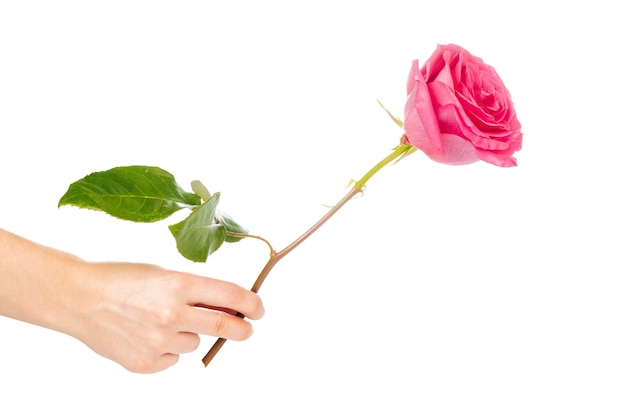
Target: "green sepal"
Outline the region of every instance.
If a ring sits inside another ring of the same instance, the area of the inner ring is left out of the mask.
[[[194,208],[202,203],[200,197],[196,194],[184,191],[175,180],[172,174],[158,167],[144,166],[127,166],[113,168],[107,171],[95,172],[71,184],[66,192],[59,201],[58,206],[71,205],[76,207],[102,211],[114,217],[135,222],[155,222],[166,218],[182,208]]]
[[[378,104],[382,107],[395,124],[399,126],[401,128],[403,128],[403,121],[398,117],[394,115],[382,104],[380,100],[377,100]]]

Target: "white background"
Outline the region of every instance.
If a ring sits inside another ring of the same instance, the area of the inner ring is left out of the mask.
[[[458,43],[496,68],[512,94],[525,137],[517,168],[504,169],[481,163],[456,168],[437,164],[418,153],[372,178],[365,195],[347,205],[334,219],[276,267],[261,290],[267,312],[248,342],[229,342],[206,370],[199,361],[214,340],[206,337],[197,351],[183,356],[177,366],[156,375],[131,374],[69,337],[9,319],[0,319],[0,407],[147,407],[162,406],[359,407],[622,407],[626,405],[626,267],[623,256],[626,221],[624,142],[625,90],[624,16],[614,1],[564,3],[559,1],[504,3],[500,1],[318,1],[309,3],[280,1],[0,1],[0,225],[5,229],[93,261],[114,260],[147,262],[251,285],[265,261],[267,249],[255,241],[228,246],[201,265],[180,258],[164,223],[145,225],[121,222],[99,213],[56,206],[69,183],[93,171],[134,164],[157,165],[173,173],[185,188],[193,178],[222,193],[221,208],[281,249],[318,219],[344,192],[349,179],[359,177],[396,145],[401,133],[377,105],[376,98],[402,117],[407,74],[413,59],[427,60],[438,43]]]

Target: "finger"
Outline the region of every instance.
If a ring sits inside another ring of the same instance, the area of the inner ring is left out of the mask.
[[[157,372],[162,371],[176,364],[179,360],[179,354],[166,353],[161,355],[152,369],[151,372]]]
[[[124,365],[129,371],[137,373],[148,374],[159,372],[164,370],[176,364],[179,360],[179,354],[165,353],[155,358],[144,361],[135,361],[129,365]]]
[[[236,311],[228,308],[216,306],[212,306],[203,304],[196,304],[195,307],[199,307],[212,310],[220,311],[233,315],[238,315],[239,312]],[[243,314],[239,314],[240,317],[243,317]]]
[[[264,313],[263,303],[258,295],[233,283],[225,281],[193,275],[189,275],[191,285],[187,290],[187,303],[191,305],[201,304],[213,307],[224,308],[235,310],[241,313],[247,317],[254,320],[262,317]]]
[[[197,349],[200,344],[200,338],[197,334],[189,332],[177,332],[173,337],[170,343],[166,347],[166,352],[174,354],[180,354],[189,353]]]
[[[185,330],[190,332],[235,340],[244,340],[250,337],[253,332],[252,325],[247,321],[238,316],[234,316],[223,312],[200,308],[191,307],[187,315]]]

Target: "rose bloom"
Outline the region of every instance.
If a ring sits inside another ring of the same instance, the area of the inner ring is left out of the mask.
[[[494,68],[457,45],[438,45],[437,49],[420,70],[417,60],[413,61],[407,86],[408,97],[405,109],[405,114],[403,143],[410,144],[421,150],[433,160],[441,163],[457,165],[467,164],[480,160],[499,166],[506,167],[516,166],[516,161],[512,154],[521,149],[522,143],[521,125],[517,118],[510,95]]]

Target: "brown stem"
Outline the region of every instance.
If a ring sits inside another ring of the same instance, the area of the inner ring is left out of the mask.
[[[272,251],[270,258],[257,278],[250,291],[257,293],[270,272],[279,261],[303,242],[325,223],[340,209],[355,196],[363,191],[361,188],[353,188],[333,207],[318,221],[312,227],[282,250],[278,252]],[[212,347],[207,353],[202,360],[205,367],[209,364],[227,340],[223,338],[218,338]],[[245,317],[239,313],[239,317]]]

